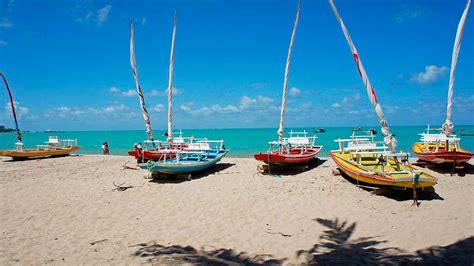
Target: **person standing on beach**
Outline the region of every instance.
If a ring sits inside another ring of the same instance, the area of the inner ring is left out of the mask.
[[[109,146],[107,141],[102,144],[103,154],[105,155],[109,155]]]
[[[142,146],[140,142],[137,146],[137,148],[140,155],[142,152]]]

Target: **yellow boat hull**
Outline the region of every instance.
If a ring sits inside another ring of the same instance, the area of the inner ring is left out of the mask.
[[[401,163],[389,158],[388,164],[383,166],[377,162],[377,158],[371,155],[363,155],[357,160],[348,152],[331,151],[331,156],[341,171],[351,178],[359,182],[374,186],[392,187],[405,189],[414,187],[419,188],[424,188],[433,187],[437,182],[436,178],[428,174],[421,172],[419,177],[418,182],[414,183],[414,173],[415,169],[410,165],[405,165],[405,171],[401,171]]]
[[[43,157],[58,156],[67,155],[80,149],[81,148],[77,146],[74,146],[70,147],[51,148],[37,149],[26,149],[21,151],[15,150],[8,150],[0,151],[0,155],[3,156],[12,157],[14,160],[17,159],[40,158]]]

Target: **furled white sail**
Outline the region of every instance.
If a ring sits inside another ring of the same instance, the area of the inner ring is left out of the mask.
[[[136,63],[135,55],[134,34],[133,22],[131,22],[130,29],[131,33],[130,42],[130,61],[138,94],[140,102],[141,107],[143,112],[143,116],[146,126],[146,132],[149,139],[153,139],[153,133],[149,116],[146,106],[143,93],[140,85],[139,85],[137,68]]]
[[[286,63],[284,82],[282,99],[281,110],[280,122],[278,131],[279,141],[281,143],[283,138],[284,132],[284,118],[286,107],[286,97],[288,85],[288,81],[289,75],[290,65],[292,50],[295,38],[297,28],[299,19],[300,12],[301,0],[300,0],[298,4],[298,7],[291,39]]]
[[[380,123],[382,127],[382,132],[384,136],[384,142],[390,149],[393,153],[396,149],[397,141],[390,131],[387,121],[385,119],[381,106],[378,102],[376,94],[374,88],[373,88],[365,70],[361,61],[358,53],[353,43],[348,31],[343,22],[334,4],[333,0],[329,0],[332,9],[336,17],[339,22],[343,32],[347,40],[355,60],[359,73],[362,78],[363,82],[366,87],[368,96],[371,103],[375,109],[377,115],[379,119]]]
[[[176,13],[174,16],[174,25],[172,37],[171,51],[170,54],[169,76],[168,95],[168,136],[167,140],[170,144],[171,143],[173,139],[172,124],[172,106],[173,86],[173,82],[174,60],[174,48],[176,32]]]
[[[447,135],[452,135],[454,127],[452,121],[452,101],[455,79],[455,74],[459,53],[461,45],[462,37],[466,20],[470,6],[472,0],[468,0],[464,11],[458,25],[452,56],[452,60],[450,72],[450,77],[448,93],[447,112],[447,117],[445,122],[442,127],[443,133]]]

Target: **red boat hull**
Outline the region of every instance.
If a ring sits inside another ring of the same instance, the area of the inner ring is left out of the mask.
[[[314,146],[310,147],[307,147],[305,152],[301,153],[301,148],[297,147],[291,149],[289,153],[280,153],[279,151],[275,151],[270,153],[263,153],[255,154],[254,157],[257,160],[267,164],[284,165],[282,166],[290,165],[294,165],[307,163],[315,159],[317,154],[321,151],[321,146]]]
[[[137,150],[133,150],[128,152],[129,155],[134,157],[138,160],[144,161],[153,160],[160,160],[164,159],[165,155],[165,153],[158,150],[154,150],[142,151],[141,153]],[[166,153],[166,159],[168,159],[176,157],[176,153],[168,153],[170,152]]]
[[[420,143],[415,143],[413,146],[413,150],[418,158],[421,160],[430,162],[438,164],[447,163],[451,163],[460,164],[467,163],[473,156],[473,154],[463,149],[455,151],[454,150],[446,151],[445,147],[440,147],[437,152],[432,146],[429,150],[425,148],[421,149],[425,146],[420,146]]]
[[[456,152],[435,152],[431,153],[418,153],[416,154],[419,159],[425,161],[427,161],[435,163],[455,163],[459,164],[468,162],[472,157],[474,155],[470,153]]]

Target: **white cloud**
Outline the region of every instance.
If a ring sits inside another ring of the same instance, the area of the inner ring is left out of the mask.
[[[108,90],[112,93],[119,93],[120,91],[121,90],[116,87],[112,87]]]
[[[264,108],[268,107],[273,104],[274,99],[269,97],[259,95],[257,98],[251,98],[247,96],[243,96],[241,99],[240,106],[239,108],[242,110],[249,109],[257,109]]]
[[[181,110],[186,112],[187,111],[191,111],[192,109],[192,105],[194,104],[190,103],[185,103],[187,104],[182,104],[180,107]]]
[[[156,90],[151,90],[151,92],[147,94],[149,95],[147,96],[151,96],[152,97],[160,95],[160,92]]]
[[[15,111],[17,115],[17,116],[22,117],[20,116],[25,116],[29,114],[29,108],[22,106],[20,102],[14,101]],[[11,104],[10,102],[6,102],[4,110],[7,116],[11,115],[12,113]]]
[[[342,108],[346,109],[350,109],[353,108],[354,104],[356,104],[360,99],[360,93],[356,92],[354,95],[350,96],[345,96],[341,101],[335,102],[331,105],[332,107],[333,108],[338,109]],[[350,111],[349,113],[351,113]]]
[[[431,84],[436,82],[439,78],[445,75],[449,70],[449,68],[445,66],[438,67],[435,65],[430,65],[425,67],[425,71],[423,72],[418,73],[412,76],[411,81],[421,85]]]
[[[59,106],[61,107],[53,108],[54,112],[48,112],[47,111],[46,116],[51,117],[56,116],[61,117],[80,116],[86,114],[86,112],[85,111],[78,108],[72,108],[65,106]]]
[[[198,108],[193,108],[193,103],[187,103],[180,106],[180,109],[185,112],[191,113],[193,115],[201,115],[222,114],[239,113],[245,111],[255,110],[260,111],[265,111],[270,110],[272,111],[277,109],[277,107],[273,105],[273,98],[268,97],[264,96],[258,96],[255,98],[251,98],[247,96],[243,96],[240,101],[240,105],[234,105],[230,104],[224,105],[214,104],[210,106],[205,106]]]
[[[192,107],[192,103],[187,103],[189,104],[181,105],[180,109],[184,111],[192,114],[193,115],[210,115],[218,113],[220,114],[224,114],[235,113],[240,112],[240,110],[237,106],[233,105],[230,105],[222,106],[218,104],[215,104],[209,107],[205,106],[198,109],[193,109]]]
[[[211,106],[211,110],[215,112],[224,113],[229,113],[238,112],[240,111],[239,108],[233,105],[219,106],[221,105],[216,104]]]
[[[137,95],[137,91],[132,89],[129,90],[125,91],[124,90],[121,94],[122,96],[127,97],[133,97]]]
[[[394,17],[395,22],[401,24],[405,24],[410,22],[420,16],[421,12],[422,13],[420,8],[416,6],[413,6],[403,5],[397,12]]]
[[[163,104],[158,104],[152,108],[152,110],[158,113],[164,112],[165,108]]]
[[[359,99],[360,101],[360,94],[357,92],[355,95],[351,96],[345,96],[342,101],[342,103],[346,104],[350,104],[358,101]]]
[[[113,5],[107,5],[97,11],[97,26],[103,25],[102,24],[106,21],[107,21],[109,13],[110,13],[112,6]]]
[[[147,20],[147,18],[146,17],[142,17],[141,21],[141,25],[144,26],[146,24]]]
[[[123,104],[119,104],[121,105],[117,105],[113,106],[115,105],[108,106],[104,108],[100,109],[105,113],[112,113],[112,112],[128,110],[128,107]]]
[[[76,116],[95,115],[100,115],[115,114],[119,113],[122,115],[121,111],[127,111],[129,108],[123,104],[118,103],[114,103],[114,105],[110,105],[105,107],[96,108],[92,107],[83,109],[76,107],[61,106],[55,108],[54,107],[52,111],[48,111],[43,114],[47,117],[62,117],[60,118]]]
[[[56,111],[61,112],[70,112],[71,110],[71,108],[66,106],[61,106],[53,109]]]
[[[8,44],[6,41],[2,40],[0,40],[0,46],[7,46]]]
[[[300,94],[301,92],[301,90],[295,87],[292,87],[290,90],[290,95],[292,96],[296,96]]]
[[[13,23],[10,21],[4,18],[3,17],[0,21],[0,28],[13,28]]]
[[[109,15],[112,8],[112,5],[107,5],[97,10],[91,10],[89,9],[85,11],[83,9],[82,12],[86,12],[84,13],[86,14],[76,18],[75,21],[77,23],[87,23],[94,24],[99,27],[100,26],[107,21]]]
[[[148,96],[154,97],[155,96],[168,96],[168,89],[166,88],[165,90],[159,91],[155,89],[151,90],[147,95]],[[173,96],[180,95],[182,93],[181,89],[180,89],[173,87]]]

